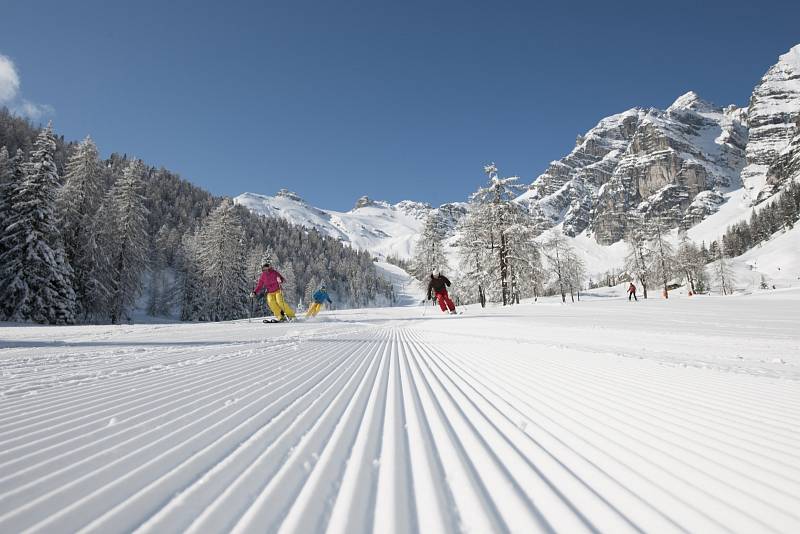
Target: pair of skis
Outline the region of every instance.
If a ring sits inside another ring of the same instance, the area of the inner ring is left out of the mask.
[[[299,319],[297,318],[289,320],[285,319],[277,319],[274,317],[267,317],[269,318],[264,318],[262,322],[266,324],[288,323],[299,322]]]
[[[294,322],[298,321],[298,317],[290,320],[286,319],[279,319],[274,317],[267,317],[262,320],[263,324],[283,323]],[[251,322],[253,318],[255,297],[251,296],[250,298],[249,315],[248,322]]]

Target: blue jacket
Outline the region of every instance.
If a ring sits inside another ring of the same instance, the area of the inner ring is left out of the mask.
[[[328,294],[325,290],[320,289],[315,292],[312,297],[314,301],[318,303],[322,303],[325,301],[332,304],[332,302]]]

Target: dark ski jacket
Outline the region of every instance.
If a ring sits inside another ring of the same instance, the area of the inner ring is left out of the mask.
[[[432,274],[428,286],[427,293],[427,297],[430,301],[432,292],[436,293],[440,293],[446,291],[446,287],[452,285],[448,278],[441,274],[440,274],[438,278],[434,278]]]
[[[330,304],[333,304],[328,294],[325,290],[320,289],[313,294],[312,298],[314,302],[322,304],[326,301]]]

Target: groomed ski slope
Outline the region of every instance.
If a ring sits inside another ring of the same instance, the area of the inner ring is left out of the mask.
[[[799,532],[800,521],[800,290],[787,290],[747,296],[686,298],[630,303],[617,297],[587,299],[572,306],[549,301],[503,309],[470,307],[464,315],[450,317],[422,307],[323,313],[317,322],[274,325],[248,323],[65,327],[2,326],[0,337],[0,532],[430,532]]]

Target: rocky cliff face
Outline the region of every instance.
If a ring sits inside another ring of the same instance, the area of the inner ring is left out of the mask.
[[[800,121],[800,44],[780,57],[778,62],[768,70],[753,92],[747,112],[749,128],[749,140],[746,151],[747,165],[742,173],[742,181],[752,200],[758,203],[775,193],[780,186],[790,175],[785,166],[793,151],[797,150],[798,121]]]
[[[744,165],[744,152],[747,136],[742,110],[732,107],[722,109],[702,100],[696,93],[689,92],[679,98],[666,110],[636,108],[602,120],[596,127],[577,139],[576,147],[564,159],[552,163],[523,198],[529,200],[550,224],[564,223],[564,232],[573,236],[589,228],[599,243],[610,244],[623,237],[629,216],[636,213],[661,216],[674,225],[691,225],[716,209],[721,201],[719,191],[738,184],[738,175]]]
[[[799,45],[780,57],[778,63],[769,69],[754,91],[748,108],[718,107],[703,100],[694,91],[684,94],[665,110],[636,108],[602,120],[586,134],[578,137],[575,148],[565,157],[552,163],[520,199],[527,201],[546,226],[563,223],[564,232],[571,236],[589,230],[600,244],[610,244],[624,237],[629,220],[635,215],[657,216],[671,227],[690,227],[716,211],[725,201],[724,192],[741,187],[747,188],[751,202],[759,202],[776,193],[784,183],[800,174],[800,49]]]
[[[787,145],[770,165],[766,175],[767,187],[761,196],[765,196],[770,192],[774,192],[783,184],[792,179],[800,176],[800,117],[799,115],[795,128],[795,134]]]

